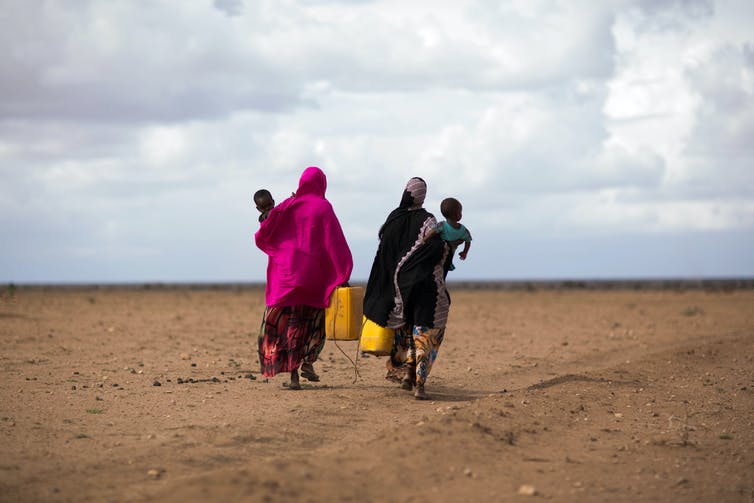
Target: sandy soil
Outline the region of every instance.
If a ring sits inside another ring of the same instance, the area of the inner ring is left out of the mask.
[[[316,367],[323,379],[296,392],[286,389],[286,375],[265,381],[258,375],[255,342],[263,307],[262,291],[251,289],[21,289],[0,299],[0,501],[9,501],[487,501],[562,501],[753,502],[754,494],[754,290],[718,291],[456,290],[445,341],[427,388],[433,400],[422,403],[384,379],[384,358],[359,358],[359,380],[347,358],[358,355],[355,342],[328,342]]]

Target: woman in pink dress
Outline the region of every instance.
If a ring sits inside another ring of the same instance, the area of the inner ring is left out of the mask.
[[[265,295],[266,307],[263,326],[259,338],[259,353],[261,372],[264,376],[270,377],[282,372],[290,372],[290,389],[300,389],[299,375],[313,382],[320,379],[312,367],[325,343],[324,311],[335,288],[348,282],[353,267],[352,256],[339,222],[330,203],[325,197],[327,183],[325,174],[318,167],[309,167],[302,173],[296,193],[272,209],[255,234],[255,241],[258,248],[268,255],[267,279]]]

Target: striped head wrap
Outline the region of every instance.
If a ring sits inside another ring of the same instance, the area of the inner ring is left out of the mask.
[[[408,181],[399,207],[414,210],[422,207],[426,196],[427,186],[425,181],[421,178],[417,177],[413,177]]]

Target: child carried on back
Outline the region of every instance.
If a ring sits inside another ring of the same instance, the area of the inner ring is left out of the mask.
[[[446,220],[441,222],[425,236],[425,241],[437,234],[450,245],[451,254],[450,252],[448,271],[456,269],[451,260],[459,244],[464,243],[464,247],[459,254],[460,260],[465,260],[467,256],[471,243],[472,238],[469,231],[460,221],[462,217],[462,205],[456,198],[446,198],[441,203],[440,209],[442,214]]]
[[[256,191],[253,198],[256,208],[260,213],[259,219],[258,219],[260,223],[264,221],[267,217],[271,209],[275,206],[275,202],[269,190],[265,189],[261,189]]]

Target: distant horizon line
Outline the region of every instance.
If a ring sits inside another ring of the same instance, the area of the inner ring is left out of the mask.
[[[484,289],[517,290],[550,289],[731,289],[754,289],[754,276],[711,276],[707,277],[660,277],[630,278],[626,277],[600,278],[504,279],[456,279],[446,280],[450,289]],[[251,281],[111,281],[89,282],[22,282],[8,281],[0,283],[6,289],[70,289],[74,290],[99,289],[142,289],[146,290],[171,289],[263,289],[266,281]],[[353,286],[366,286],[367,280],[357,280],[349,282]]]

